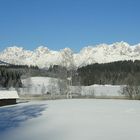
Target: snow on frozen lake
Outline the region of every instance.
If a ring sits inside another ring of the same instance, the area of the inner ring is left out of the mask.
[[[140,120],[140,101],[118,100],[111,100],[89,99],[73,99],[69,100],[61,100],[45,101],[25,103],[13,106],[0,108],[0,139],[3,140],[63,140],[132,140],[132,139],[136,140],[140,140],[140,132],[139,134],[140,126],[139,124]]]

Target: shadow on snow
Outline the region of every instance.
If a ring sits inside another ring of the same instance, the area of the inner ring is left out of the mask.
[[[30,119],[35,118],[41,115],[42,114],[41,112],[45,110],[46,106],[45,104],[38,105],[34,104],[36,105],[29,105],[19,106],[15,106],[0,108],[0,133],[6,131],[7,129],[14,128],[20,126],[21,123]]]

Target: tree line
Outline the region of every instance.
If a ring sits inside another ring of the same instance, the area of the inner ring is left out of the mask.
[[[140,62],[139,60],[133,61],[129,60],[131,61],[120,61],[108,63],[102,64],[95,63],[95,64],[85,66],[77,69],[78,76],[80,77],[80,81],[82,85],[87,85],[100,84],[104,85],[102,84],[122,85],[126,85],[130,82],[134,84],[134,85],[139,84],[140,86]]]
[[[0,86],[1,88],[5,88],[16,87],[14,88],[22,87],[21,77],[25,75],[27,76],[31,74],[31,73],[33,74],[37,72],[35,71],[39,71],[38,67],[34,66],[30,66],[30,67],[26,65],[1,65],[0,68]]]
[[[64,67],[59,66],[55,65],[47,69],[40,69],[36,66],[18,65],[4,66],[0,66],[0,85],[1,87],[18,86],[22,86],[21,79],[22,78],[30,77],[35,76],[54,77],[57,78],[65,79],[68,77],[72,76],[72,84],[74,85],[78,84],[88,86],[86,85],[101,84],[123,85],[127,85],[130,82],[136,85],[140,85],[140,60],[135,60],[137,61],[120,61],[102,64],[94,63],[96,64],[89,65],[82,67],[79,68],[75,70],[68,70]]]

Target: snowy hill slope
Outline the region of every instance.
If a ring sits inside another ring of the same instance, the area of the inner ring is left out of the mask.
[[[32,77],[30,78],[29,78],[22,80],[23,86],[26,88],[21,88],[20,91],[20,95],[39,95],[46,94],[48,92],[53,94],[54,95],[61,95],[60,91],[59,89],[63,87],[59,87],[58,83],[58,79],[54,78],[46,77]],[[71,86],[70,89],[71,92],[74,93],[85,96],[87,95],[98,96],[109,96],[113,97],[122,96],[120,92],[121,88],[121,86],[114,85],[93,85],[89,86],[80,86],[82,87],[76,86]],[[62,92],[62,89],[61,90]]]
[[[36,65],[40,67],[41,68],[48,67],[51,65],[59,65],[68,67],[73,66],[79,67],[82,66],[95,63],[104,63],[117,61],[122,60],[140,60],[140,44],[139,44],[132,46],[125,42],[119,42],[108,45],[109,44],[102,44],[94,46],[89,46],[84,48],[78,53],[74,53],[71,49],[67,48],[64,49],[59,51],[54,51],[50,50],[46,47],[41,46],[39,47],[35,50],[34,51],[26,50],[20,47],[15,46],[7,48],[1,52],[0,53],[0,60],[3,61],[14,64],[34,65]]]

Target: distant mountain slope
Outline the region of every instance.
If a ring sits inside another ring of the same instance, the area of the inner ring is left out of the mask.
[[[1,52],[0,53],[0,60],[4,61],[8,63],[16,64],[29,65],[36,65],[40,67],[41,68],[48,67],[51,65],[59,65],[68,67],[73,66],[79,67],[95,63],[105,63],[123,60],[140,60],[140,44],[139,44],[132,46],[125,42],[119,42],[108,45],[109,44],[102,44],[94,46],[89,46],[84,48],[78,53],[74,53],[70,48],[66,48],[62,50],[58,51],[54,51],[50,50],[46,47],[41,46],[39,47],[35,50],[34,51],[26,50],[20,47],[15,47],[17,46],[10,47]]]

